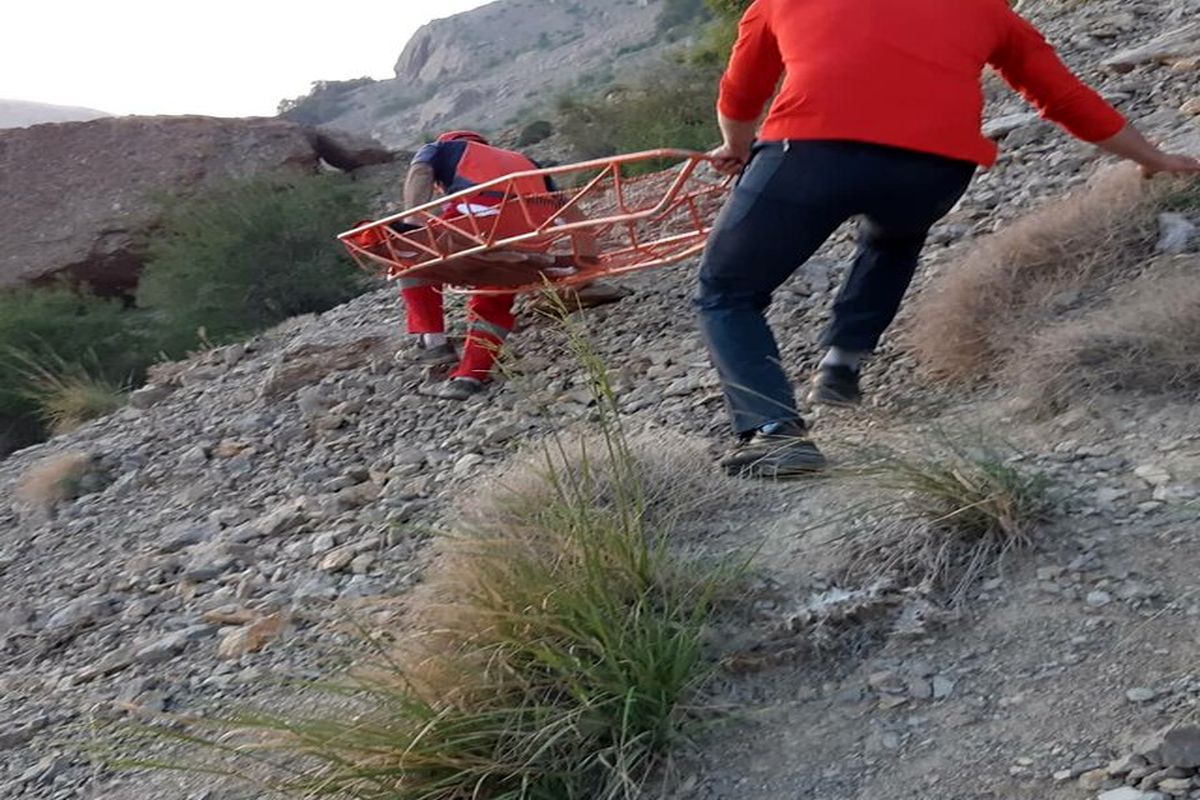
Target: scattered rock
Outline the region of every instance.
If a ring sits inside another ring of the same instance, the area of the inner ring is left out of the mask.
[[[228,632],[219,643],[217,653],[219,658],[226,660],[236,659],[251,653],[257,652],[279,637],[287,627],[288,621],[285,615],[278,613],[259,619],[254,622]]]
[[[145,385],[129,394],[128,401],[132,407],[144,410],[151,408],[164,400],[171,395],[174,390],[172,387],[158,385],[150,383]]]
[[[1160,236],[1157,246],[1158,252],[1170,255],[1176,255],[1186,252],[1189,248],[1196,233],[1196,225],[1184,214],[1173,212],[1166,212],[1159,215],[1158,219]],[[1200,102],[1199,100],[1197,113],[1200,113]]]
[[[995,118],[986,122],[983,129],[984,135],[991,139],[1003,139],[1011,133],[1025,127],[1042,123],[1040,115],[1034,112],[1020,112]]]
[[[1189,768],[1200,768],[1200,727],[1193,725],[1183,725],[1172,728],[1163,735],[1159,751],[1162,764],[1166,766]]]
[[[1128,754],[1109,763],[1106,768],[1110,776],[1120,778],[1138,768],[1146,766],[1148,763],[1145,757],[1137,754]]]
[[[1156,62],[1167,63],[1200,57],[1200,23],[1193,23],[1167,32],[1140,46],[1124,50],[1106,60],[1103,64],[1119,72],[1127,72],[1139,65]]]
[[[1103,787],[1109,779],[1107,772],[1103,769],[1095,769],[1084,772],[1079,775],[1078,781],[1080,788],[1086,791],[1095,791]]]
[[[169,660],[178,655],[186,646],[189,640],[186,631],[177,631],[136,647],[132,656],[134,662],[146,664],[154,664]]]
[[[1157,697],[1157,693],[1152,689],[1145,687],[1135,687],[1126,691],[1125,696],[1130,702],[1139,703],[1146,703],[1152,701]]]
[[[1122,787],[1100,793],[1097,797],[1097,800],[1155,800],[1152,794],[1143,792],[1137,789],[1129,787]]]
[[[1161,486],[1170,482],[1172,477],[1169,471],[1160,465],[1156,464],[1143,464],[1134,469],[1134,475],[1152,486]]]
[[[339,572],[348,568],[355,558],[355,552],[353,547],[345,546],[331,551],[322,558],[319,564],[319,569],[326,572]]]

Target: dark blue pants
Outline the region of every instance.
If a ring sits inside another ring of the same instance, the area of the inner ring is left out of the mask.
[[[861,215],[857,256],[834,303],[831,322],[820,344],[869,353],[897,313],[931,226],[951,210],[966,189],[975,171],[975,164],[912,151],[847,141],[797,141],[758,144],[751,162],[716,222],[701,265],[697,303],[702,331],[722,383],[736,433],[745,433],[769,422],[799,419],[793,388],[780,361],[778,346],[765,317],[774,290],[800,268],[845,221]]]

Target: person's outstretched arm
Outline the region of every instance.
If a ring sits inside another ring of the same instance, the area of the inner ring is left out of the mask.
[[[1106,151],[1138,163],[1147,177],[1162,172],[1179,174],[1200,173],[1200,161],[1188,155],[1167,153],[1151,142],[1095,91],[1073,74],[1038,30],[1017,14],[1006,9],[1008,16],[1008,30],[1004,43],[993,56],[992,62],[1007,82],[1038,108],[1044,117],[1060,125],[1073,135]]]
[[[1147,178],[1159,173],[1178,174],[1200,173],[1200,160],[1189,155],[1165,152],[1149,140],[1132,124],[1127,124],[1119,133],[1107,139],[1096,142],[1096,146],[1108,152],[1139,164]]]

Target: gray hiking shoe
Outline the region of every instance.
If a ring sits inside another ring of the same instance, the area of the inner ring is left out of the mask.
[[[850,407],[860,405],[862,401],[862,394],[859,384],[859,372],[847,366],[835,365],[821,366],[812,380],[812,385],[807,396],[808,403],[840,407]]]
[[[486,390],[486,386],[483,382],[473,378],[465,377],[458,377],[448,381],[437,390],[436,396],[443,399],[463,401],[482,393]]]
[[[427,366],[450,364],[456,363],[458,358],[452,345],[448,343],[432,347],[427,346],[419,340],[416,344],[399,350],[395,356],[395,361],[400,364],[415,364]]]
[[[827,459],[808,437],[806,427],[801,420],[766,425],[740,444],[719,462],[727,474],[738,477],[754,477],[772,479],[782,479],[807,475],[822,471],[829,465]]]

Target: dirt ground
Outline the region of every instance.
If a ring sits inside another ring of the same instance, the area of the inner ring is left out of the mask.
[[[686,777],[675,797],[750,800],[884,800],[908,798],[1082,800],[1118,783],[1083,788],[1076,777],[1128,752],[1135,738],[1196,715],[1200,678],[1197,674],[1200,553],[1195,546],[1200,512],[1192,483],[1200,470],[1199,412],[1193,404],[1132,399],[1068,413],[1054,422],[1031,423],[1013,417],[999,400],[948,414],[864,412],[825,418],[818,431],[832,442],[876,431],[918,447],[934,431],[982,429],[1002,435],[1024,454],[1023,465],[1051,475],[1056,508],[1031,551],[1011,555],[972,592],[958,613],[927,620],[924,635],[841,633],[851,646],[822,655],[800,650],[747,675],[723,675],[716,702],[740,706],[735,720],[707,737],[697,754],[678,765]],[[759,564],[796,607],[839,568],[835,539],[872,534],[853,514],[838,519],[838,509],[861,503],[862,486],[834,480],[785,486],[773,491],[779,520],[766,532]],[[1160,465],[1171,477],[1157,502],[1146,479]],[[787,615],[787,600],[762,610],[761,618]],[[1150,689],[1154,698],[1131,700],[1125,694],[1132,688]]]

